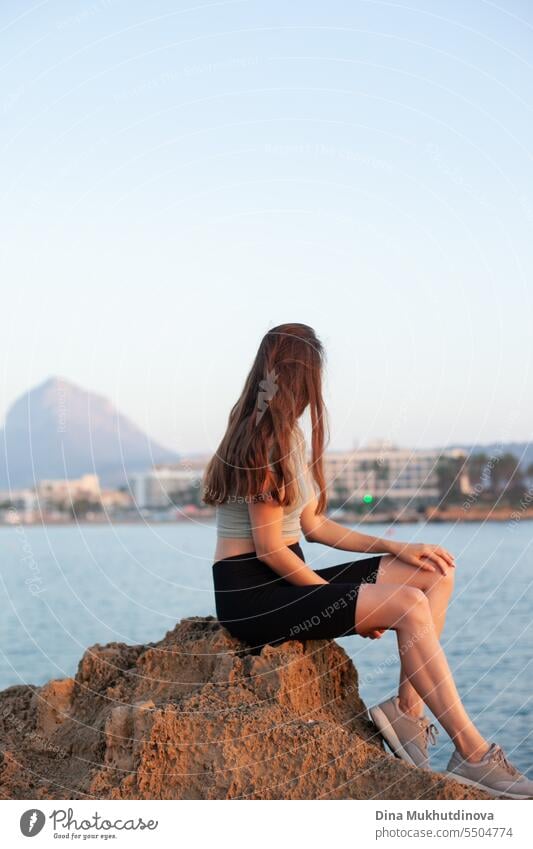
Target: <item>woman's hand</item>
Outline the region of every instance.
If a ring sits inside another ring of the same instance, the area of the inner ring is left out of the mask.
[[[387,629],[376,629],[372,631],[367,635],[370,639],[377,639],[381,638],[384,634],[386,630]]]
[[[362,633],[358,632],[360,636],[364,638],[377,639],[381,638],[383,636],[387,629],[374,629],[366,633]]]
[[[447,573],[447,569],[456,567],[453,555],[439,545],[425,544],[405,544],[399,543],[392,552],[395,556],[408,565],[428,571],[441,571],[443,575]]]

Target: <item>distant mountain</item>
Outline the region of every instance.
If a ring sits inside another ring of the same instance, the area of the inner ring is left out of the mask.
[[[4,429],[0,434],[0,489],[4,490],[32,486],[40,479],[75,478],[86,473],[97,473],[103,485],[107,486],[124,484],[128,474],[148,468],[155,463],[178,462],[179,456],[152,440],[127,418],[118,411],[107,398],[89,392],[59,377],[52,377],[19,398],[7,412]]]

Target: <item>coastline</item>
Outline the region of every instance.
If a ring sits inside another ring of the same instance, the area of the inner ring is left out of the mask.
[[[501,523],[533,520],[533,508],[490,508],[485,509],[475,508],[470,509],[461,506],[447,509],[435,508],[427,508],[423,513],[415,511],[403,511],[399,513],[382,513],[374,511],[366,514],[344,511],[340,514],[333,510],[327,514],[337,522],[347,526],[365,524],[462,523],[467,522],[478,523],[495,522]],[[109,514],[89,518],[85,517],[68,518],[46,517],[34,521],[0,522],[0,528],[27,527],[58,527],[79,525],[86,526],[101,526],[179,524],[191,523],[195,524],[212,525],[214,518],[214,511],[200,511],[193,514],[187,513],[170,516],[135,516],[129,517],[122,515],[116,518]]]

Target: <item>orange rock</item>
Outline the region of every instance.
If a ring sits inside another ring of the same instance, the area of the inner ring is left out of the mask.
[[[231,637],[212,617],[184,619],[158,643],[146,646],[96,645],[85,652],[74,679],[50,682],[42,688],[13,687],[0,693],[0,723],[6,753],[0,772],[0,787],[3,798],[215,799],[357,799],[482,799],[488,796],[436,774],[413,768],[387,754],[368,719],[358,691],[357,670],[338,643],[326,641],[292,641],[257,652]]]

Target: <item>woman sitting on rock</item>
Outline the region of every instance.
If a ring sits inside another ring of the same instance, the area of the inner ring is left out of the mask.
[[[340,525],[325,516],[326,496],[322,461],[325,433],[325,411],[322,395],[323,347],[311,328],[302,324],[286,324],[273,328],[264,336],[240,397],[230,412],[227,430],[204,475],[204,502],[216,506],[218,536],[213,572],[218,619],[232,635],[255,647],[295,639],[328,639],[354,635],[377,639],[388,629],[396,631],[401,667],[398,695],[371,708],[369,714],[388,745],[397,756],[416,766],[428,767],[428,740],[434,741],[435,727],[424,715],[424,702],[453,740],[456,747],[448,766],[448,775],[460,781],[483,789],[495,796],[533,798],[533,782],[522,776],[495,742],[489,743],[471,721],[461,701],[439,639],[453,587],[455,566],[453,556],[441,546],[403,543],[371,537]],[[318,570],[309,568],[299,543],[302,530],[307,541],[373,556]],[[311,430],[311,462],[308,468],[305,438],[298,419],[309,409]]]

